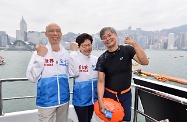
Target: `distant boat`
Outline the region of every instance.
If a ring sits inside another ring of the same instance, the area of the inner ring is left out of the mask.
[[[0,57],[0,65],[5,64],[5,61],[3,57],[1,55]]]

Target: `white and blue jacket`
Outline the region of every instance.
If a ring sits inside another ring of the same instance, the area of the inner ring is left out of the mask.
[[[98,57],[92,55],[88,56],[83,55],[80,51],[72,51],[70,54],[69,71],[70,75],[75,77],[74,82],[73,93],[73,97],[72,104],[75,106],[86,106],[93,105],[97,100],[98,99],[97,94],[97,87],[98,77],[98,73],[95,69]]]
[[[37,55],[37,52],[34,52],[32,56],[28,66],[26,75],[29,80],[33,82],[37,82],[37,92],[36,105],[40,107],[52,107],[59,106],[68,102],[69,102],[70,98],[70,94],[68,80],[69,76],[68,75],[69,55],[69,54],[64,48],[61,44],[60,47],[60,52],[58,52],[58,56],[54,54],[54,53],[51,48],[51,46],[49,43],[45,46],[48,48],[48,51],[44,57]]]

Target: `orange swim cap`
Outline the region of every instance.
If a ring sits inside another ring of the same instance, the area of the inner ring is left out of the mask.
[[[109,119],[104,115],[106,114],[101,113],[99,107],[98,101],[95,102],[94,106],[94,110],[96,114],[99,118],[105,122],[118,122],[122,120],[125,115],[124,112],[124,110],[120,103],[110,98],[103,98],[103,101],[106,106],[107,106],[112,113],[112,117],[113,118]]]

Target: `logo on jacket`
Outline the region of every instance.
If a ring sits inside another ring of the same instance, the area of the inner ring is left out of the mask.
[[[88,72],[88,66],[87,65],[83,66],[85,65],[79,65],[79,72]]]
[[[68,60],[66,60],[60,59],[59,65],[64,66],[68,66]]]
[[[93,72],[94,71],[97,71],[95,70],[96,66],[96,65],[92,65]]]
[[[45,66],[53,66],[54,59],[45,59],[44,67]]]

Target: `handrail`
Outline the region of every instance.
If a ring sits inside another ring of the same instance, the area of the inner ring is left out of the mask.
[[[5,100],[11,100],[22,99],[35,98],[37,97],[35,96],[23,96],[21,97],[14,97],[6,98],[2,98],[3,102]]]
[[[161,97],[177,102],[181,103],[182,104],[187,105],[187,99],[182,97],[177,96],[167,93],[163,92],[153,89],[139,85],[133,83],[130,85],[136,88],[135,90],[136,92],[136,89],[139,89],[144,91],[158,96]],[[8,100],[23,99],[28,99],[37,97],[35,96],[30,96],[14,97],[6,98],[2,98],[2,83],[5,82],[23,81],[28,81],[28,78],[9,78],[5,79],[0,79],[0,116],[4,115],[3,114],[3,109],[2,111],[3,107],[2,102],[4,100]],[[140,114],[151,120],[155,122],[157,122],[157,120],[154,120],[156,119],[150,117],[143,112],[139,111],[135,105],[134,110],[135,111]],[[138,100],[138,98],[136,98],[137,97],[139,96],[136,96],[135,97],[135,103],[137,102],[136,99]],[[134,118],[138,117],[137,116],[137,114],[134,114]],[[70,77],[70,79],[72,78],[74,77]],[[72,94],[72,92],[69,93]],[[134,94],[136,95],[136,93]],[[134,122],[136,122],[135,120]]]
[[[156,95],[163,98],[168,99],[172,101],[174,101],[184,105],[187,105],[187,99],[185,98],[174,95],[160,91],[153,89],[143,86],[132,83],[131,86],[135,87],[135,94],[134,109],[134,117],[133,122],[137,122],[137,113],[141,114],[142,115],[148,119],[154,122],[158,122],[160,121],[156,120],[153,118],[149,116],[143,112],[139,110],[138,109],[138,94],[139,90],[155,95]]]
[[[2,98],[2,83],[4,82],[8,82],[23,81],[28,81],[28,78],[9,78],[5,79],[0,79],[0,116],[4,115],[3,114],[3,105],[2,101],[5,100],[21,99],[32,98],[36,97],[34,96],[28,96],[16,97],[6,98]]]
[[[12,97],[6,98],[2,98],[3,101],[10,100],[23,99],[36,98],[36,96],[23,96],[21,97]],[[73,92],[70,92],[70,94],[73,94]]]
[[[28,81],[28,78],[8,78],[4,79],[0,79],[0,83],[3,82],[9,82],[22,81]]]
[[[137,87],[137,88],[149,93],[156,95],[160,97],[161,97],[174,101],[182,104],[187,105],[187,99],[185,98],[174,95],[167,93],[163,92],[153,89],[138,85],[132,83],[132,86]]]
[[[36,96],[29,96],[15,97],[6,98],[2,98],[2,83],[4,82],[8,82],[23,81],[28,81],[28,78],[7,78],[5,79],[0,79],[0,116],[4,115],[3,114],[3,105],[2,101],[7,100],[12,100],[21,99],[25,99],[36,98]],[[70,76],[69,79],[73,78],[75,77]],[[73,94],[73,92],[70,92],[70,94]]]

